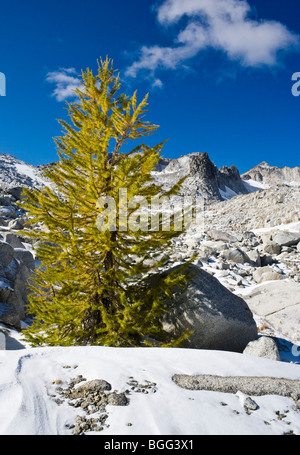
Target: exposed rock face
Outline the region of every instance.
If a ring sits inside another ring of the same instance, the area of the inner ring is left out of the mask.
[[[162,171],[157,173],[156,177],[159,182],[164,184],[168,187],[172,186],[180,179],[187,176],[182,188],[181,194],[186,195],[201,195],[205,200],[212,201],[223,201],[222,191],[225,193],[231,190],[232,194],[245,194],[249,192],[246,188],[241,178],[238,170],[235,166],[218,168],[215,165],[210,159],[207,153],[193,153],[169,161],[166,167],[161,166]]]
[[[300,167],[291,168],[287,167],[281,168],[275,166],[271,166],[266,162],[262,162],[242,175],[242,179],[248,180],[250,179],[259,182],[267,184],[271,186],[274,185],[288,183],[295,183],[300,185]]]
[[[240,174],[238,170],[234,165],[229,167],[220,167],[217,178],[218,182],[219,189],[220,189],[226,193],[228,188],[237,194],[246,194],[249,192],[245,186],[241,178]]]
[[[21,195],[24,187],[41,189],[46,183],[42,176],[42,170],[38,167],[30,165],[11,156],[0,154],[0,269],[0,322],[19,329],[21,328],[21,320],[26,319],[26,308],[28,304],[28,291],[27,287],[30,277],[32,271],[35,267],[35,261],[33,255],[29,249],[31,241],[26,235],[26,213],[16,203],[21,199]],[[20,229],[24,235],[19,233]]]
[[[4,242],[0,242],[0,321],[8,325],[19,329],[21,326],[21,320],[24,320],[26,316],[26,308],[29,303],[27,285],[29,281],[30,275],[35,266],[34,259],[30,251],[24,250],[14,250],[12,246]]]
[[[292,187],[285,185],[281,185],[258,191],[244,195],[239,195],[229,200],[211,204],[205,215],[205,225],[207,231],[216,230],[222,230],[234,235],[238,233],[242,234],[247,231],[252,231],[253,229],[270,228],[283,224],[287,224],[300,221],[300,187]],[[268,239],[278,243],[278,239]],[[297,238],[294,240],[297,245]]]
[[[202,195],[205,199],[218,201],[222,200],[218,187],[218,183],[217,179],[218,169],[211,161],[206,153],[195,153],[171,160],[167,167],[160,173],[157,176],[158,182],[165,184],[167,188],[172,186],[183,177],[187,177],[182,187],[181,194],[184,195]]]

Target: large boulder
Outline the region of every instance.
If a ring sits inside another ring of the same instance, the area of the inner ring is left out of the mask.
[[[35,267],[35,262],[32,253],[24,249],[13,249],[12,246],[4,242],[0,242],[0,321],[10,326],[20,329],[21,322],[20,321],[26,317],[26,308],[29,304],[28,297],[29,291],[27,287],[30,278],[31,272]]]
[[[183,289],[174,289],[174,298],[168,302],[167,307],[168,312],[163,318],[163,326],[166,331],[176,337],[178,337],[187,329],[194,332],[182,345],[187,348],[219,350],[242,352],[250,341],[256,340],[258,335],[256,324],[249,308],[243,299],[233,294],[228,290],[214,277],[194,264],[189,270],[188,273],[192,272],[193,276],[188,282],[187,288]]]
[[[272,360],[281,361],[278,348],[276,343],[271,337],[261,336],[256,340],[249,343],[243,353],[246,355],[265,358]]]
[[[0,322],[1,322],[7,325],[15,328],[19,330],[21,329],[21,325],[19,316],[17,311],[13,305],[6,303],[0,303]]]
[[[244,296],[244,298],[252,311],[256,314],[265,318],[266,322],[270,324],[277,331],[296,343],[299,343],[300,339],[300,283],[285,280],[283,281],[275,281],[261,285],[248,294]]]
[[[16,275],[13,281],[13,290],[8,297],[7,302],[13,305],[17,312],[21,321],[23,319],[26,317],[26,308],[29,304],[28,297],[29,292],[27,288],[27,284],[28,284],[31,273],[27,266],[23,263],[19,263]]]

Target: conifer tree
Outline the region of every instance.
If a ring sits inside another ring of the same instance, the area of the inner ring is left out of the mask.
[[[163,330],[161,318],[166,310],[165,305],[166,299],[172,298],[172,289],[176,286],[185,286],[186,276],[180,268],[170,273],[158,275],[149,285],[149,273],[166,262],[166,251],[173,237],[178,235],[172,223],[169,231],[163,230],[161,217],[153,230],[139,203],[125,208],[124,191],[128,200],[135,196],[147,201],[162,194],[169,196],[178,192],[181,181],[168,192],[164,192],[161,186],[155,184],[152,173],[160,159],[163,143],[150,147],[142,143],[125,154],[122,149],[128,142],[138,140],[155,132],[158,127],[144,120],[147,103],[147,95],[138,105],[136,92],[130,97],[120,93],[121,86],[118,74],[114,71],[112,61],[108,59],[98,62],[98,71],[96,75],[89,69],[81,73],[82,87],[76,90],[78,102],[67,103],[71,124],[61,120],[62,136],[56,139],[59,161],[44,173],[50,183],[43,191],[26,190],[24,206],[28,211],[29,220],[34,228],[30,235],[37,239],[36,252],[41,264],[32,277],[28,311],[33,317],[33,324],[24,331],[25,337],[32,345],[95,345],[118,346],[177,345],[188,335],[183,333],[180,340],[172,340]],[[110,201],[115,201],[115,210],[109,210]],[[102,229],[106,222],[110,229]]]

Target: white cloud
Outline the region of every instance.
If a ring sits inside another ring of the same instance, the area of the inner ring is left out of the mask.
[[[163,82],[159,79],[157,78],[153,81],[152,86],[154,88],[162,88],[163,86]]]
[[[74,92],[77,88],[81,88],[81,82],[78,78],[73,75],[76,74],[76,70],[73,68],[61,68],[57,71],[49,72],[46,77],[47,82],[56,84],[56,88],[53,92],[53,96],[55,97],[57,101],[63,101],[69,98],[75,98],[76,94]]]
[[[196,57],[203,49],[210,48],[224,52],[230,60],[237,61],[241,66],[248,67],[275,66],[279,63],[279,52],[288,51],[299,46],[299,36],[289,31],[287,27],[279,22],[267,20],[260,20],[253,17],[250,6],[246,0],[165,0],[157,10],[157,17],[160,24],[164,27],[181,24],[184,17],[188,20],[188,24],[179,30],[176,38],[170,47],[152,46],[143,46],[140,51],[139,59],[127,68],[126,75],[134,77],[141,71],[147,71],[154,77],[157,70],[162,69],[176,69],[184,62]]]

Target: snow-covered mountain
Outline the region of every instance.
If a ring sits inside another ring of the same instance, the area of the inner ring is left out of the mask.
[[[287,184],[291,186],[300,186],[300,167],[290,168],[280,168],[271,166],[264,162],[256,166],[241,176],[236,166],[224,166],[218,169],[207,153],[192,153],[173,159],[162,158],[155,171],[154,175],[158,183],[163,184],[168,188],[175,184],[180,178],[187,177],[182,187],[181,195],[188,195],[194,194],[202,196],[205,200],[216,202],[230,199],[238,195],[248,194],[261,189],[265,189],[277,184]],[[43,168],[49,165],[34,166],[6,154],[0,154],[0,184],[2,189],[23,186],[40,188],[47,183],[42,176]]]
[[[233,165],[229,167],[225,166],[218,169],[216,165],[212,162],[207,153],[191,153],[193,154],[184,155],[176,159],[164,160],[158,168],[155,174],[158,182],[168,187],[172,186],[180,179],[187,176],[181,191],[182,195],[187,195],[196,194],[202,196],[205,200],[216,202],[230,199],[235,196],[249,193],[261,189],[262,185],[258,182],[254,181],[249,182],[242,179],[237,168]]]
[[[16,187],[21,187],[25,186],[30,187],[40,187],[44,185],[45,181],[42,177],[42,167],[38,166],[34,166],[26,163],[10,155],[6,154],[0,154],[0,182],[2,189]]]
[[[247,172],[242,175],[242,179],[246,181],[256,182],[263,185],[268,186],[278,185],[282,184],[286,184],[292,186],[300,186],[300,166],[294,168],[286,167],[281,168],[274,166],[269,165],[267,162],[262,162],[251,169]]]

